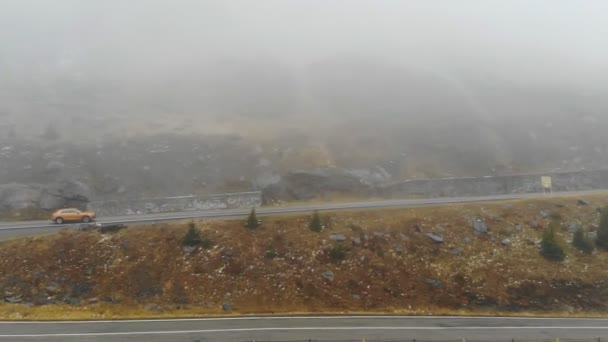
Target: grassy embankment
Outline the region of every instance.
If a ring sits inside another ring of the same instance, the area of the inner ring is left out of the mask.
[[[81,319],[194,316],[228,314],[323,313],[363,313],[594,316],[603,315],[608,307],[608,252],[596,251],[588,256],[571,247],[568,226],[574,223],[595,231],[598,221],[597,207],[608,204],[608,195],[586,196],[592,205],[578,205],[575,197],[568,197],[402,209],[331,212],[321,214],[327,228],[320,234],[308,230],[309,216],[297,215],[265,217],[260,228],[248,231],[241,220],[196,222],[202,236],[213,241],[212,247],[186,252],[182,249],[181,240],[186,230],[186,223],[132,227],[114,234],[66,231],[48,236],[12,240],[0,243],[0,285],[5,297],[20,295],[21,304],[0,304],[0,319]],[[531,220],[545,226],[551,220],[559,221],[558,237],[567,252],[568,258],[559,264],[540,257],[538,243],[544,229],[532,227]],[[475,234],[469,222],[478,217],[489,225],[489,234]],[[442,235],[444,243],[433,242],[427,235],[430,231]],[[342,242],[332,240],[331,233],[344,235]]]

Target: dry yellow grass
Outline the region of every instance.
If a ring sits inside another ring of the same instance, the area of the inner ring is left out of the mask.
[[[234,314],[313,313],[474,314],[481,315],[569,315],[602,316],[608,306],[608,252],[597,251],[589,257],[569,247],[567,225],[577,223],[592,231],[599,218],[594,208],[608,204],[608,195],[585,196],[593,205],[578,206],[575,197],[566,197],[401,209],[353,211],[322,213],[327,229],[320,234],[308,230],[309,215],[292,215],[264,218],[262,227],[253,231],[245,229],[241,220],[197,222],[202,234],[214,241],[214,248],[187,253],[181,250],[180,240],[186,230],[185,223],[134,227],[109,236],[94,232],[62,232],[48,236],[13,240],[0,243],[0,285],[5,294],[21,293],[25,302],[47,304],[39,298],[47,298],[55,305],[0,304],[0,317],[7,319],[86,319],[144,317],[182,317],[227,314],[222,309],[222,303],[232,302]],[[541,258],[536,243],[543,231],[529,227],[529,221],[548,222],[540,214],[541,210],[562,221],[558,234],[569,256],[564,263],[554,263]],[[332,260],[328,252],[336,243],[330,237],[331,233],[344,234],[349,251],[343,261]],[[490,234],[474,234],[469,221],[474,218],[482,218],[490,228]],[[441,233],[446,241],[438,245],[426,236],[428,232]],[[334,272],[334,280],[323,279],[324,271]],[[62,304],[80,298],[80,306]],[[268,249],[276,251],[278,257],[268,258]],[[500,242],[505,238],[511,239],[508,247]],[[462,254],[452,254],[454,248],[461,248]],[[100,303],[87,304],[91,297]]]

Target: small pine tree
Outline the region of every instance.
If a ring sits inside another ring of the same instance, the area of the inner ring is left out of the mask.
[[[340,261],[346,258],[346,257],[348,250],[344,246],[340,244],[335,244],[329,251],[329,255],[332,260],[336,261]]]
[[[586,237],[582,228],[579,228],[574,234],[572,244],[575,248],[579,249],[582,252],[586,254],[590,254],[593,250],[593,245],[591,241],[588,237]]]
[[[323,231],[324,228],[319,214],[318,211],[314,211],[312,218],[309,224],[309,229],[315,232],[319,232]]]
[[[184,246],[188,246],[192,247],[200,245],[202,243],[202,239],[199,232],[196,227],[195,223],[191,221],[188,225],[188,230],[187,232],[182,239],[182,245]]]
[[[541,243],[541,255],[545,257],[546,259],[560,262],[564,260],[566,256],[564,251],[558,242],[555,234],[554,223],[552,223],[545,229]]]
[[[252,208],[252,209],[247,220],[246,225],[245,223],[246,228],[251,229],[255,229],[259,227],[260,223],[260,222],[257,217],[256,213],[255,208]]]
[[[598,232],[597,234],[596,245],[604,249],[608,249],[608,207],[606,207],[601,210],[600,221]]]

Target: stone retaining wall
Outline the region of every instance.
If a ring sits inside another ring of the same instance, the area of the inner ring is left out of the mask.
[[[191,211],[222,209],[247,208],[257,207],[261,205],[262,201],[262,196],[261,192],[243,192],[239,193],[231,193],[202,196],[185,196],[145,199],[131,199],[100,201],[96,201],[88,203],[88,209],[95,211],[100,216],[116,216],[152,213]]]

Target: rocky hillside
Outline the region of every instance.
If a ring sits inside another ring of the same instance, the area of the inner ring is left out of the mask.
[[[316,233],[309,229],[310,216],[263,217],[260,228],[248,231],[241,221],[209,221],[195,222],[204,242],[194,249],[182,245],[187,224],[132,227],[113,233],[63,231],[58,234],[7,241],[0,244],[0,291],[6,304],[0,306],[0,315],[7,318],[73,317],[74,312],[80,318],[125,316],[186,315],[227,312],[242,313],[295,312],[362,312],[453,313],[458,312],[591,314],[608,310],[607,252],[597,250],[588,256],[570,246],[573,231],[580,226],[593,238],[598,222],[596,207],[608,204],[608,197],[597,195],[582,201],[570,197],[512,202],[458,205],[442,207],[330,213],[321,213],[324,232]],[[565,262],[552,262],[539,255],[539,243],[543,229],[551,219],[559,222],[557,235],[567,254]]]
[[[214,63],[171,76],[169,83],[116,84],[95,78],[75,80],[60,72],[48,75],[47,83],[37,79],[3,78],[0,85],[5,91],[0,106],[0,184],[17,183],[27,186],[48,186],[68,180],[81,182],[89,188],[89,199],[124,197],[148,197],[258,190],[277,184],[271,191],[280,194],[281,179],[288,183],[301,176],[309,188],[286,195],[282,199],[296,198],[326,186],[342,188],[345,184],[396,181],[417,178],[500,175],[558,170],[598,169],[608,167],[608,142],[604,136],[608,126],[605,89],[591,84],[585,89],[558,83],[543,86],[512,81],[486,72],[415,68],[371,59],[338,56],[322,59],[296,70],[269,61],[241,60]],[[347,175],[323,174],[303,174],[299,172],[329,168],[343,169]],[[31,101],[25,93],[32,94],[40,101]]]

